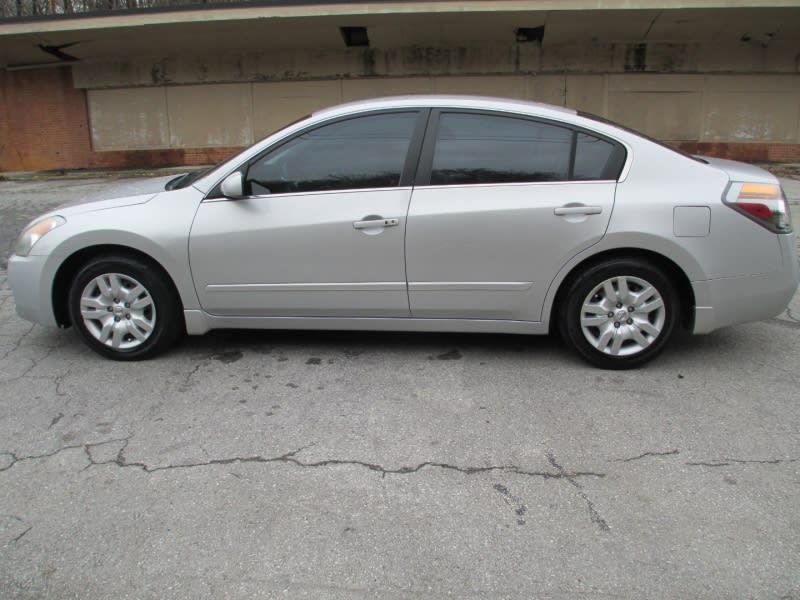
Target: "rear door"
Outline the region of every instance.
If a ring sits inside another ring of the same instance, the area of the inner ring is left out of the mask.
[[[574,255],[600,240],[605,232],[613,206],[617,178],[625,159],[625,149],[619,144],[564,124],[499,113],[452,110],[439,110],[432,113],[408,215],[406,238],[406,265],[412,317],[540,320],[544,295],[559,269]]]

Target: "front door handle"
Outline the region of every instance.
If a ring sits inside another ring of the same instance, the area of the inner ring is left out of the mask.
[[[554,209],[554,214],[559,216],[570,215],[587,215],[600,214],[602,211],[602,207],[598,206],[574,205],[566,205]]]
[[[386,218],[375,216],[370,216],[362,220],[353,222],[353,226],[355,229],[382,228],[396,226],[400,223],[398,218]]]

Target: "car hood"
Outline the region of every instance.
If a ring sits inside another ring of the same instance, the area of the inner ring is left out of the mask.
[[[709,165],[725,172],[732,181],[744,181],[758,183],[778,183],[777,178],[766,170],[752,165],[736,161],[702,156],[702,160],[706,161]]]
[[[109,185],[89,193],[77,200],[60,205],[56,210],[69,213],[75,213],[100,210],[122,206],[145,203],[161,192],[165,191],[166,184],[171,180],[181,175],[171,173],[170,175],[151,178],[126,180]]]

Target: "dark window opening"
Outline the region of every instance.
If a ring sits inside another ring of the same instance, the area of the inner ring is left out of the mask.
[[[516,40],[521,43],[532,42],[542,42],[543,40],[545,28],[544,26],[530,28],[526,27],[521,27],[516,30]]]
[[[348,47],[369,47],[370,44],[366,27],[354,26],[346,26],[340,27],[340,31],[345,44]]]

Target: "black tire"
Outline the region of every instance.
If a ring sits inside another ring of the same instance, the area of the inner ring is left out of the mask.
[[[646,260],[617,258],[604,261],[587,268],[569,283],[559,315],[559,326],[562,337],[583,359],[596,366],[606,369],[628,369],[637,367],[649,361],[662,351],[678,327],[681,308],[677,292],[663,271]],[[613,300],[604,284],[609,282]],[[650,300],[633,301],[638,296],[641,300],[646,294]],[[650,289],[650,285],[655,295],[651,295]]]
[[[176,294],[160,268],[144,260],[123,256],[93,258],[78,271],[69,290],[68,308],[71,321],[87,345],[96,352],[110,359],[126,361],[147,359],[165,351],[176,342],[184,331],[183,319]],[[82,302],[89,315],[96,311],[98,318],[83,317]],[[111,290],[111,283],[119,289],[115,295]]]

